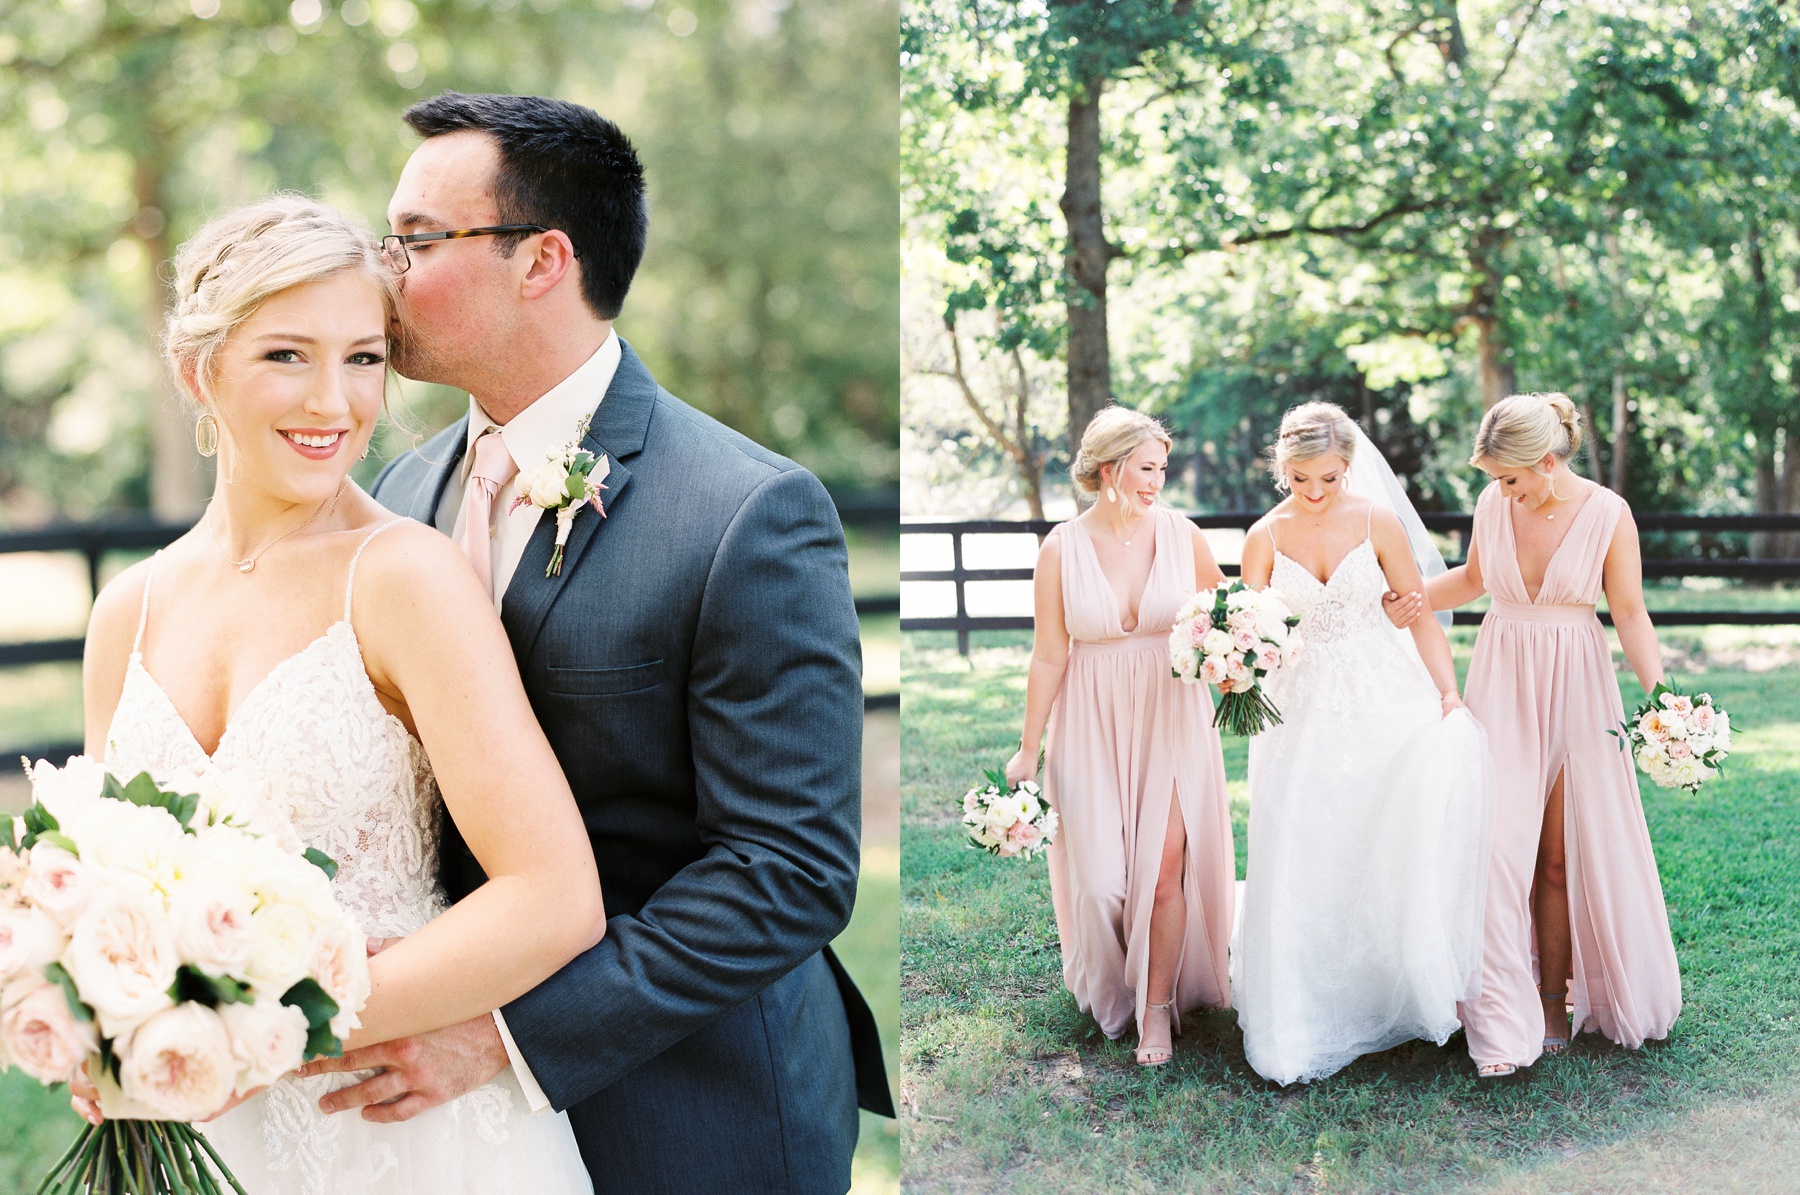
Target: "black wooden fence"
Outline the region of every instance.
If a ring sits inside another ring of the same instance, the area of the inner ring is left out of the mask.
[[[971,616],[967,610],[965,586],[968,582],[1031,580],[1033,569],[970,567],[962,542],[967,535],[1031,533],[1041,537],[1056,525],[1052,521],[978,521],[902,523],[901,536],[948,535],[951,541],[951,569],[901,570],[900,582],[950,582],[954,585],[955,615],[940,617],[905,617],[900,620],[901,631],[954,631],[960,652],[967,656],[971,631],[1032,629],[1033,619],[1028,615]],[[1760,560],[1692,556],[1671,558],[1659,555],[1645,557],[1642,570],[1647,579],[1686,577],[1730,578],[1758,583],[1800,582],[1800,559]],[[1800,531],[1800,515],[1700,515],[1647,513],[1634,515],[1641,535],[1699,532],[1703,534]],[[1654,622],[1663,626],[1722,625],[1800,625],[1800,608],[1785,610],[1703,610],[1653,611]],[[1471,513],[1427,513],[1420,516],[1429,530],[1453,534],[1465,545],[1472,527]],[[1256,511],[1188,516],[1198,528],[1246,530],[1262,515]],[[1482,620],[1481,612],[1460,610],[1453,613],[1455,625],[1476,625]],[[1237,565],[1221,565],[1227,576],[1237,574]],[[1610,616],[1602,610],[1600,619],[1610,626]]]
[[[102,562],[109,553],[148,551],[163,547],[190,529],[191,523],[159,521],[146,516],[85,523],[59,523],[32,530],[0,533],[0,555],[45,552],[80,553],[86,561],[90,598],[99,591]],[[894,491],[833,494],[842,523],[847,527],[875,533],[890,532],[898,525],[898,496]],[[19,642],[0,642],[0,670],[44,663],[80,661],[83,651],[83,640],[76,638]],[[855,599],[858,616],[898,614],[900,604],[898,592],[884,592]],[[80,751],[80,744],[58,743],[25,745],[0,752],[0,760],[26,753],[34,757],[57,758]],[[898,691],[866,694],[866,709],[898,709]]]

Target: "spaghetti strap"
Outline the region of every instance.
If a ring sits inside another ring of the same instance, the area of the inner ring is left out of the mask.
[[[1372,537],[1372,518],[1374,505],[1372,501],[1366,514],[1365,539]]]
[[[157,563],[163,553],[161,548],[151,556],[146,575],[140,610],[140,618],[134,639],[132,651],[134,655],[141,654],[141,642],[147,623],[148,606]]]
[[[1274,520],[1272,516],[1265,526],[1265,530],[1271,542],[1272,549],[1279,551],[1274,532]]]
[[[362,553],[374,538],[391,527],[410,520],[405,517],[397,517],[375,528],[361,542],[351,560],[346,580],[343,620],[348,623],[351,619],[351,606],[355,572]]]

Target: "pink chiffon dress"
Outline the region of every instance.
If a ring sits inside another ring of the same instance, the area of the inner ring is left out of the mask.
[[[1531,1065],[1540,1055],[1544,1027],[1537,981],[1530,897],[1547,799],[1559,773],[1564,773],[1565,845],[1573,956],[1573,1032],[1596,1030],[1629,1049],[1666,1036],[1681,1007],[1680,976],[1633,762],[1608,731],[1620,727],[1624,712],[1607,637],[1595,613],[1606,553],[1626,503],[1609,489],[1596,489],[1573,514],[1535,600],[1529,596],[1519,568],[1510,505],[1494,482],[1477,502],[1473,535],[1491,605],[1479,632],[1466,685],[1465,703],[1485,727],[1498,770],[1498,805],[1489,878],[1480,994],[1461,1006],[1470,1055],[1477,1064]]]
[[[1058,811],[1062,826],[1047,858],[1066,986],[1109,1038],[1118,1038],[1144,1011],[1154,891],[1173,801],[1179,800],[1187,841],[1183,886],[1187,923],[1176,974],[1174,1011],[1228,1006],[1228,947],[1233,919],[1235,860],[1221,750],[1207,688],[1173,678],[1166,646],[1175,615],[1194,587],[1195,561],[1185,522],[1175,511],[1154,509],[1155,554],[1134,630],[1126,632],[1114,589],[1103,572],[1088,530],[1078,519],[1062,523],[1062,597],[1072,650],[1050,721],[1044,779],[1045,796]]]

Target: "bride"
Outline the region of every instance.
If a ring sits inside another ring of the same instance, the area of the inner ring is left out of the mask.
[[[1441,573],[1444,567],[1384,459],[1342,410],[1330,403],[1310,403],[1287,412],[1271,456],[1276,485],[1290,494],[1250,530],[1243,550],[1242,580],[1256,588],[1273,585],[1300,616],[1298,659],[1271,676],[1267,692],[1285,720],[1251,740],[1249,848],[1241,930],[1233,965],[1233,995],[1249,1061],[1258,1073],[1283,1085],[1328,1076],[1356,1058],[1420,1037],[1443,1043],[1458,1027],[1457,1003],[1478,987],[1483,900],[1495,780],[1482,729],[1462,706],[1446,637],[1438,620],[1417,619],[1409,637],[1395,630],[1382,610],[1384,592],[1411,593],[1422,568]]]
[[[529,705],[501,624],[467,561],[438,531],[389,515],[350,480],[382,408],[397,287],[371,236],[332,208],[284,195],[214,220],[180,250],[165,349],[182,386],[200,406],[199,450],[218,453],[218,481],[210,507],[193,531],[113,580],[95,601],[83,667],[87,751],[123,771],[213,767],[250,778],[287,812],[302,838],[339,862],[333,891],[371,936],[402,939],[371,958],[372,995],[348,1049],[461,1023],[523,994],[601,938],[605,923],[594,859],[568,786]],[[289,1076],[203,1127],[250,1195],[388,1192],[586,1192],[592,1190],[565,1115],[528,1115],[510,1070],[486,1087],[399,1124],[323,1114],[319,1097],[363,1075]],[[439,796],[490,880],[448,910],[437,881]]]

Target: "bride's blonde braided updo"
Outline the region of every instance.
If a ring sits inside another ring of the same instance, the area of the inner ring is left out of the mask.
[[[1331,402],[1315,401],[1292,408],[1283,417],[1276,440],[1267,453],[1270,471],[1277,488],[1285,493],[1288,489],[1286,470],[1288,465],[1331,454],[1340,456],[1347,466],[1352,463],[1356,448],[1356,425],[1341,408]]]
[[[1484,458],[1504,467],[1538,469],[1546,455],[1566,463],[1583,443],[1580,411],[1569,397],[1559,392],[1535,393],[1508,396],[1494,405],[1483,418],[1477,432],[1470,465],[1478,465]]]
[[[164,354],[178,380],[196,401],[209,398],[215,357],[232,332],[273,296],[292,287],[322,281],[346,270],[362,270],[377,287],[390,324],[399,308],[398,278],[381,258],[378,242],[366,225],[339,210],[293,193],[280,193],[211,221],[180,247],[174,260],[174,302],[166,321],[163,342]]]
[[[1071,480],[1078,491],[1089,496],[1097,495],[1101,486],[1100,469],[1105,466],[1116,467],[1130,456],[1145,440],[1159,440],[1167,448],[1172,448],[1172,438],[1159,421],[1146,414],[1119,406],[1108,406],[1097,413],[1083,432],[1081,443],[1071,468]]]

